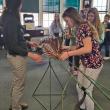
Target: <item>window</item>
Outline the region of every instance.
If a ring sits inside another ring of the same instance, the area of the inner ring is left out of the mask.
[[[101,21],[103,21],[104,17],[104,16],[107,12],[107,6],[108,0],[94,0],[93,3],[93,7],[96,7],[98,9]]]
[[[43,0],[43,27],[49,27],[50,25],[54,19],[54,13],[59,13],[60,11],[60,0]]]
[[[60,12],[60,0],[43,0],[43,12],[50,12],[51,13]]]
[[[54,19],[54,13],[44,13],[43,16],[43,27],[49,27]]]
[[[0,16],[1,16],[3,9],[3,0],[0,0]]]
[[[99,11],[100,12],[104,11],[105,13],[107,10],[107,0],[94,0],[93,2],[93,6],[97,8]]]

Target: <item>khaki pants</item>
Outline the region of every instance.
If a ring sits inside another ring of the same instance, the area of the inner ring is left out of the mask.
[[[103,66],[103,64],[100,68],[96,69],[86,68],[82,65],[79,66],[81,67],[79,67],[82,72],[83,72],[88,76],[95,80],[97,80],[98,77]],[[92,84],[91,83],[86,77],[83,77],[85,76],[81,73],[79,73],[78,76],[78,81],[83,87],[87,88],[87,90],[91,96],[92,98],[92,94],[94,85]],[[86,110],[94,110],[94,103],[87,94],[86,97],[83,103],[80,107],[80,108],[85,109],[86,107]],[[78,85],[78,83],[76,86],[78,94],[79,101],[80,100],[81,100],[83,96],[84,92],[82,91]]]
[[[17,56],[7,55],[8,60],[11,65],[12,69],[13,76],[12,81],[12,83],[11,88],[12,86],[11,91],[11,100],[12,110],[20,110],[20,103],[23,95],[24,85],[25,87],[26,72],[26,58],[25,57]]]

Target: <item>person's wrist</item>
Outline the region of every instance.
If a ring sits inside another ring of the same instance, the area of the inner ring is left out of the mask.
[[[70,45],[69,50],[70,52],[72,47]]]
[[[28,57],[31,57],[32,53],[30,52],[28,52]]]
[[[69,58],[69,51],[67,51],[67,55]]]

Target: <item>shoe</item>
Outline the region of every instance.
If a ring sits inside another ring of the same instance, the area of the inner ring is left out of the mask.
[[[19,110],[23,110],[21,106],[18,107],[20,108],[14,108],[13,110]],[[11,105],[9,109],[10,110],[12,110],[12,108]]]
[[[28,104],[24,102],[22,102],[21,104],[20,102],[21,110],[27,109],[28,108]],[[10,106],[9,110],[12,110],[12,106]]]
[[[80,110],[84,110],[86,109],[81,109],[80,107]]]
[[[70,67],[68,71],[71,73],[69,74],[73,74],[74,69],[72,68],[74,67]]]
[[[76,76],[80,73],[79,72],[75,67],[70,67],[70,73],[74,75],[75,76]]]
[[[2,47],[0,45],[0,50],[2,50]]]
[[[20,104],[22,108],[23,109],[27,109],[28,108],[28,104],[24,102],[21,102]]]
[[[78,76],[79,72],[78,70],[74,70],[73,73],[74,76]]]
[[[110,57],[104,57],[103,59],[105,60],[109,60],[110,58]]]

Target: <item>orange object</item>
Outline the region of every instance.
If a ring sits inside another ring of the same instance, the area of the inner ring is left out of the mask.
[[[42,59],[41,55],[36,54],[31,52],[28,52],[28,57],[29,57],[36,62],[41,62],[42,60]]]

